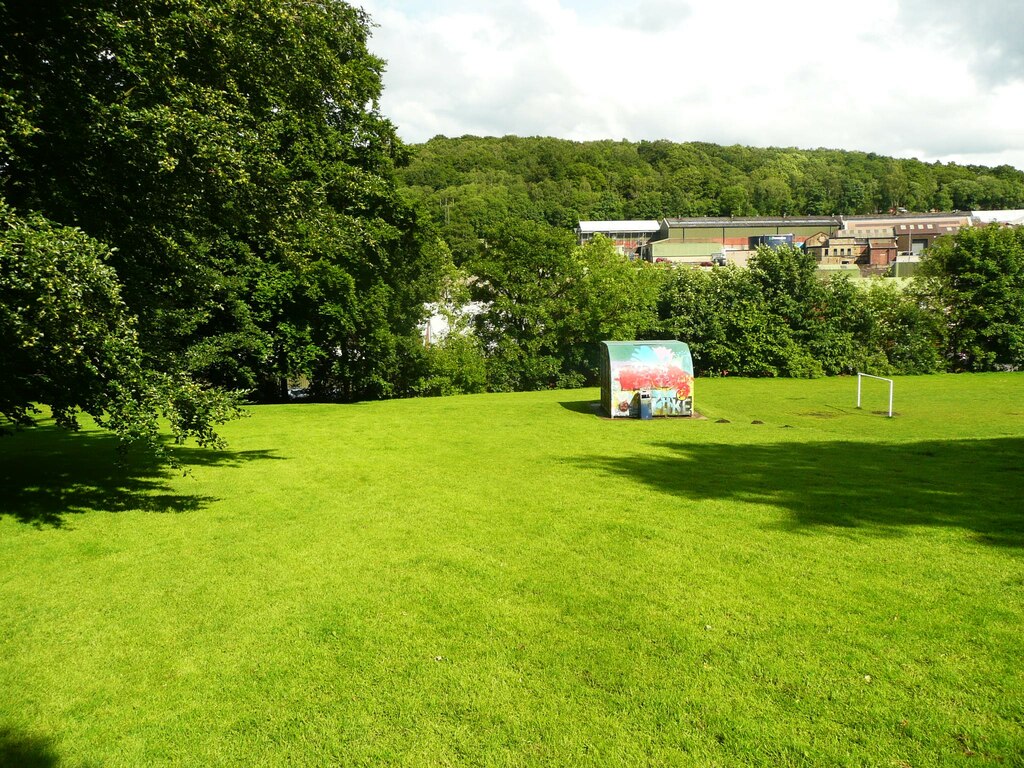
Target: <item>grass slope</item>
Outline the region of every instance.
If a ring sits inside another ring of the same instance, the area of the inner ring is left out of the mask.
[[[1024,513],[1024,378],[1016,374],[898,378],[895,419],[884,418],[885,388],[866,389],[865,411],[854,409],[856,380],[699,380],[696,404],[707,420],[614,421],[593,415],[594,390],[356,404],[261,407],[225,429],[230,452],[181,451],[195,465],[189,475],[162,473],[135,457],[127,469],[114,466],[110,439],[93,430],[70,436],[47,426],[0,440],[0,765],[74,766],[207,765],[1008,765],[1024,763]]]

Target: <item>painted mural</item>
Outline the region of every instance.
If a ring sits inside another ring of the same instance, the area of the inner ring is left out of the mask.
[[[673,341],[653,342],[603,342],[607,352],[605,365],[602,397],[605,401],[605,410],[613,417],[636,417],[639,400],[638,393],[647,389],[651,395],[652,415],[657,416],[691,416],[693,412],[693,397],[694,381],[691,356],[687,345]]]

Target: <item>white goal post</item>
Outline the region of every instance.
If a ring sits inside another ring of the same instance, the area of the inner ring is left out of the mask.
[[[892,418],[893,412],[893,394],[894,384],[893,379],[876,376],[869,374],[857,372],[857,408],[861,409],[861,400],[862,378],[867,378],[884,381],[889,383],[889,394],[888,417]]]

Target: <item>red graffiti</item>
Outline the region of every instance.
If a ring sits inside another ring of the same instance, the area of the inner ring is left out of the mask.
[[[621,390],[629,390],[634,391],[642,389],[675,390],[677,398],[684,399],[692,393],[693,378],[691,374],[679,366],[673,365],[664,366],[637,364],[633,364],[619,368],[618,377]]]

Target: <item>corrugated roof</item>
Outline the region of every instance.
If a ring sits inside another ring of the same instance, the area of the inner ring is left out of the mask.
[[[863,224],[865,222],[877,222],[881,225],[904,223],[920,221],[951,220],[965,220],[970,218],[972,214],[965,212],[940,212],[930,213],[908,213],[864,215],[851,215],[842,217],[844,221]]]
[[[611,220],[607,221],[579,221],[579,232],[584,233],[613,232],[632,232],[657,231],[660,227],[659,222],[654,220]]]
[[[709,217],[687,218],[669,218],[665,220],[670,227],[675,228],[706,227],[756,227],[773,226],[777,227],[796,226],[841,226],[840,218],[824,216],[809,217],[805,216],[795,216],[793,217]]]

